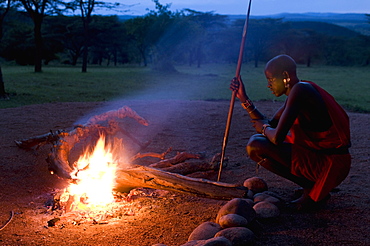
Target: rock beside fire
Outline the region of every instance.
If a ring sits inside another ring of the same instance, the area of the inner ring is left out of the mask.
[[[250,222],[255,219],[256,215],[256,213],[253,208],[246,200],[239,198],[235,198],[225,204],[219,211],[216,218],[216,223],[219,223],[222,216],[229,214],[235,214],[239,215],[243,217],[249,222]]]
[[[253,207],[255,203],[252,199],[247,198],[243,198],[243,200],[247,202],[251,207]],[[253,196],[252,197],[253,199]]]
[[[244,187],[246,187],[254,193],[254,194],[264,192],[262,191],[267,191],[268,189],[267,183],[261,178],[259,177],[253,177],[246,179],[243,184]]]
[[[195,229],[190,235],[188,239],[188,241],[199,240],[207,240],[213,238],[218,231],[222,230],[222,229],[220,225],[216,223],[212,222],[204,222]]]
[[[269,202],[265,201],[261,201],[261,202],[256,203],[253,207],[256,212],[257,216],[257,218],[267,219],[270,218],[278,217],[280,213],[280,212],[279,208],[275,205]]]
[[[280,215],[279,207],[282,203],[278,196],[272,192],[267,191],[267,184],[262,178],[256,177],[247,179],[243,185],[249,189],[253,189],[248,196],[248,198],[235,198],[229,201],[220,208],[217,214],[216,222],[204,222],[196,228],[194,230],[189,237],[187,243],[180,246],[208,246],[212,245],[229,246],[229,245],[236,246],[252,245],[254,243],[255,235],[253,231],[256,230],[255,223],[257,219],[267,219],[274,218]]]
[[[226,238],[222,236],[218,236],[220,237],[213,238],[206,240],[196,240],[190,241],[182,245],[183,246],[233,246],[232,242]]]
[[[257,203],[262,202],[262,201],[271,203],[278,207],[280,207],[282,204],[281,200],[278,198],[268,194],[264,192],[265,193],[259,193],[255,194],[253,198],[253,202],[256,204]]]
[[[237,227],[246,227],[248,224],[248,220],[243,217],[239,215],[235,214],[228,214],[223,216],[222,216],[219,221],[219,225],[220,224],[222,228]]]
[[[253,241],[255,236],[253,232],[249,229],[244,227],[233,227],[231,228],[227,228],[223,230],[222,230],[215,235],[215,237],[219,237],[221,236],[226,238],[231,241],[232,245],[235,246],[243,246],[250,245]]]

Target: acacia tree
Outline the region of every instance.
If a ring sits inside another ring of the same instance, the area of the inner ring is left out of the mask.
[[[11,4],[12,0],[0,0],[0,40],[2,39],[3,33],[3,25],[4,19],[6,15],[9,11],[11,7]],[[0,99],[7,99],[9,98],[5,90],[4,82],[2,73],[1,66],[0,67]]]
[[[81,15],[81,19],[83,24],[83,36],[84,38],[82,54],[83,58],[82,65],[82,72],[87,72],[88,55],[88,51],[90,44],[90,25],[92,18],[92,14],[93,12],[96,7],[105,8],[113,8],[119,6],[119,3],[110,3],[92,0],[75,0],[73,1],[68,3],[67,6],[73,11],[79,10]]]
[[[150,43],[152,47],[151,49],[153,57],[154,64],[153,69],[161,71],[172,72],[176,71],[172,61],[173,57],[181,43],[181,39],[183,38],[184,30],[184,24],[181,20],[182,13],[177,12],[173,12],[169,10],[171,4],[161,5],[158,0],[152,0],[155,4],[156,11],[151,11],[148,15],[149,18],[153,19],[153,23],[151,23],[146,36]]]
[[[150,49],[152,45],[152,41],[148,38],[152,36],[148,35],[150,28],[151,30],[151,25],[155,20],[152,15],[147,15],[143,17],[136,17],[125,21],[124,23],[126,30],[126,31],[129,36],[130,40],[132,40],[133,45],[138,51],[140,55],[140,56],[139,60],[143,62],[144,66],[147,66],[148,62],[148,58],[147,57]]]
[[[70,64],[74,66],[77,64],[78,59],[81,55],[84,41],[82,34],[83,30],[82,24],[80,20],[80,17],[76,16],[55,16],[46,18],[46,21],[42,29],[50,36],[55,36],[58,41],[60,42],[63,47],[65,52],[69,58],[68,60],[64,60],[61,62]]]
[[[283,24],[281,19],[275,19],[268,18],[264,19],[258,19],[250,21],[250,26],[248,31],[247,46],[249,51],[250,51],[254,61],[254,66],[258,68],[258,64],[266,54],[266,53],[273,44],[273,42],[280,34],[284,28],[282,28]]]
[[[186,34],[187,38],[185,43],[189,44],[189,65],[196,61],[198,69],[200,67],[203,59],[204,53],[204,48],[214,41],[214,37],[213,36],[218,30],[226,27],[226,24],[225,24],[227,16],[223,15],[215,14],[212,12],[202,12],[196,11],[189,9],[185,9],[189,14],[184,17],[184,20],[189,23],[188,33]]]
[[[45,16],[45,11],[48,6],[49,2],[49,0],[42,0],[38,1],[28,0],[20,0],[24,8],[27,12],[33,21],[34,25],[34,30],[35,52],[35,67],[34,71],[37,72],[42,72],[42,48],[43,50],[42,36],[41,29],[43,20]]]

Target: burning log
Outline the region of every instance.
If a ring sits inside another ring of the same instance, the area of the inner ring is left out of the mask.
[[[101,134],[109,136],[110,134],[112,136],[119,132],[123,133],[127,136],[142,148],[145,148],[149,143],[149,142],[142,144],[125,130],[116,120],[129,117],[135,120],[142,125],[149,126],[148,122],[129,107],[125,106],[119,109],[106,112],[102,114],[91,117],[85,125],[77,125],[74,130],[68,132],[60,130],[34,137],[15,141],[18,147],[28,149],[35,147],[37,148],[46,144],[52,144],[52,148],[46,160],[49,165],[50,172],[57,175],[62,178],[71,179],[71,175],[70,175],[75,168],[68,160],[71,149],[79,142],[90,137],[90,142],[95,142]],[[102,125],[105,121],[109,122],[105,125]]]
[[[161,161],[152,164],[148,167],[142,166],[137,166],[132,168],[122,169],[118,170],[116,181],[117,185],[116,186],[117,191],[126,192],[134,188],[141,187],[168,190],[203,197],[218,199],[228,199],[238,197],[243,197],[246,193],[248,189],[240,185],[217,182],[204,179],[194,178],[188,177],[183,175],[191,174],[199,171],[216,170],[219,165],[219,155],[214,156],[211,162],[206,162],[205,160],[199,160],[204,158],[204,154],[202,153],[196,154],[184,152],[177,153],[173,158],[163,159],[168,153],[172,149],[168,149],[167,151],[161,154],[150,153],[144,154],[137,154],[133,159],[143,158],[148,156],[155,157],[162,159]],[[198,159],[198,161],[186,161],[190,159]]]
[[[118,170],[118,173],[116,181],[117,185],[116,186],[117,191],[126,191],[136,187],[142,187],[166,190],[174,191],[197,196],[218,199],[228,199],[238,197],[243,197],[245,194],[247,189],[239,185],[217,182],[204,179],[194,178],[172,173],[149,167],[140,166],[122,170]]]

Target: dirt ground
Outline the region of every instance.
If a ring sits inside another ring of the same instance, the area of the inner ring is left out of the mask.
[[[158,243],[173,246],[185,244],[189,235],[197,226],[206,221],[215,221],[218,210],[226,201],[203,198],[167,191],[150,190],[145,194],[140,194],[127,206],[131,206],[130,212],[105,224],[84,223],[77,225],[60,221],[53,227],[48,226],[48,221],[59,216],[50,212],[45,205],[55,191],[64,187],[67,183],[54,175],[49,174],[45,158],[51,146],[44,146],[36,151],[28,151],[17,147],[13,141],[46,133],[52,130],[64,129],[71,130],[76,123],[85,123],[86,117],[111,109],[116,109],[126,104],[149,121],[150,125],[146,127],[131,122],[127,122],[127,129],[142,142],[150,140],[150,144],[145,151],[161,153],[172,147],[172,154],[183,151],[195,153],[203,151],[208,159],[221,151],[229,101],[163,101],[118,101],[109,105],[105,103],[54,103],[7,109],[0,109],[1,118],[0,123],[0,226],[6,222],[13,210],[14,216],[10,223],[0,231],[0,245],[105,245],[148,246]],[[370,139],[369,130],[370,114],[350,113],[353,146],[350,150],[353,159],[351,172],[345,181],[333,193],[325,209],[312,213],[298,213],[283,209],[279,218],[259,222],[255,245],[370,245],[370,216],[369,153]],[[254,132],[247,115],[240,106],[236,103],[226,153],[229,160],[228,165],[223,169],[221,181],[231,183],[241,183],[247,178],[256,176],[255,164],[246,155],[244,148],[249,138]],[[258,175],[266,180],[270,190],[277,193],[287,201],[292,199],[293,191],[297,186],[260,168]],[[277,102],[257,102],[256,106],[269,117],[282,104]],[[202,174],[206,179],[217,180],[217,170]],[[130,147],[135,149],[133,142]]]

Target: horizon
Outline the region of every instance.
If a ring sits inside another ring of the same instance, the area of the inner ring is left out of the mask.
[[[269,16],[288,15],[313,15],[318,14],[323,16],[324,15],[365,15],[369,13],[355,13],[351,12],[345,13],[325,12],[304,12],[300,13],[292,12],[282,12],[280,13],[272,14],[258,15],[254,14],[256,15],[251,14],[250,16],[252,17],[255,16]],[[123,16],[141,16],[146,14],[148,13],[141,14],[143,15],[139,15],[123,13],[121,14],[116,14],[114,15]],[[219,15],[234,16],[244,16],[247,14],[221,14]],[[218,14],[220,13],[216,13],[214,14]]]
[[[303,0],[297,0],[293,2],[289,0],[254,0],[251,4],[251,16],[259,16],[285,14],[327,13],[340,14],[370,14],[370,5],[368,0],[352,0],[349,5],[347,0],[328,0],[324,1],[320,0],[313,0],[309,1]],[[205,0],[201,1],[197,0],[161,0],[158,2],[164,6],[170,4],[169,11],[180,11],[186,9],[202,12],[211,12],[222,15],[246,15],[248,5],[249,1],[231,0],[226,2],[223,0]],[[103,9],[95,11],[106,14],[126,15],[145,15],[150,11],[155,9],[155,3],[151,0],[125,0],[124,2],[118,1],[121,4],[118,8],[110,10]],[[107,2],[110,0],[103,0]]]

